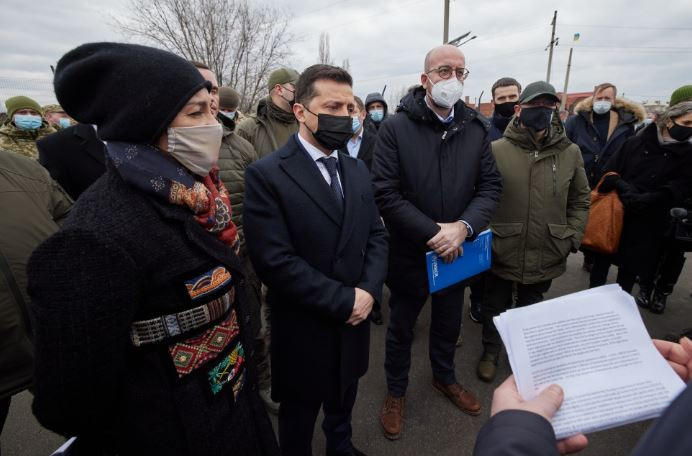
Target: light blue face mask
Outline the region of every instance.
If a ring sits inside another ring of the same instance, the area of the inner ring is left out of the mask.
[[[42,124],[42,119],[40,116],[32,115],[22,115],[18,114],[14,116],[14,123],[19,129],[24,130],[35,130],[40,128]]]
[[[71,126],[71,122],[69,118],[60,118],[58,122],[59,126],[64,129],[65,128],[67,128]]]
[[[353,133],[355,133],[359,131],[362,125],[360,120],[358,116],[354,116],[356,117],[352,117],[352,129]]]
[[[372,120],[376,122],[381,122],[384,116],[384,111],[380,109],[375,109],[371,111],[370,110],[369,114]]]
[[[220,111],[222,115],[223,115],[229,119],[232,120],[234,120],[236,116],[237,111],[229,112]]]

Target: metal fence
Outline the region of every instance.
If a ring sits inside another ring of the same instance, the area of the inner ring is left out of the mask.
[[[57,103],[53,89],[53,82],[51,78],[39,79],[31,79],[12,77],[6,77],[0,76],[0,112],[5,112],[5,100],[14,96],[23,95],[32,98],[41,105]]]

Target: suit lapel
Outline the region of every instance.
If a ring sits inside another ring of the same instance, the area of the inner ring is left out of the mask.
[[[337,254],[341,252],[349,238],[355,223],[355,216],[361,196],[359,192],[356,181],[357,175],[357,161],[349,157],[341,157],[339,160],[341,171],[341,182],[344,189],[344,212],[343,223],[337,247]]]
[[[294,147],[283,154],[280,166],[283,170],[308,196],[337,226],[341,226],[343,214],[336,202],[331,189],[320,172],[316,165],[307,153],[300,145],[294,135],[293,139]]]
[[[91,125],[83,124],[78,124],[75,128],[74,133],[81,141],[81,146],[89,155],[100,163],[105,165],[105,146],[98,138]]]

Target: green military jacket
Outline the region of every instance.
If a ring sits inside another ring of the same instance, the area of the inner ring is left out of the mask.
[[[238,230],[241,249],[244,253],[244,236],[242,226],[242,214],[245,189],[244,176],[245,171],[250,164],[258,159],[257,153],[251,144],[234,132],[235,122],[223,116],[218,116],[223,126],[223,138],[218,161],[219,175],[229,192],[232,209],[232,219]]]
[[[250,115],[244,118],[238,123],[236,131],[237,134],[252,144],[260,158],[261,158],[276,150],[285,144],[290,137],[298,131],[299,126],[297,121],[287,123],[274,119],[270,118],[267,114],[266,100],[262,100],[258,105],[257,111],[256,115]]]
[[[56,132],[56,129],[50,126],[44,121],[41,127],[37,130],[32,131],[19,129],[13,123],[8,122],[0,127],[0,150],[4,150],[20,154],[34,159],[38,159],[38,153],[36,141],[48,135]]]
[[[37,161],[0,149],[0,399],[10,396],[31,386],[33,371],[33,348],[28,308],[29,298],[26,292],[27,282],[26,268],[30,255],[40,244],[58,229],[58,225],[67,215],[72,203],[70,198]]]
[[[571,251],[576,252],[584,232],[590,204],[590,190],[586,176],[580,149],[566,137],[563,125],[557,116],[554,117],[549,133],[538,145],[529,130],[521,127],[516,118],[510,122],[503,138],[492,142],[492,151],[503,180],[503,191],[499,205],[490,222],[493,238],[492,272],[504,279],[526,284],[530,284],[556,278],[565,272],[567,257]]]

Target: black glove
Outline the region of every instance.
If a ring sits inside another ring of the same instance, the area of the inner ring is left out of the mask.
[[[621,177],[617,175],[610,175],[605,178],[598,188],[598,192],[602,194],[608,193],[614,190],[616,187],[617,182],[621,180]]]
[[[631,192],[623,193],[620,197],[626,211],[633,214],[640,215],[645,215],[651,212],[652,208],[659,206],[665,202],[667,193],[660,191],[658,192],[637,193]]]

